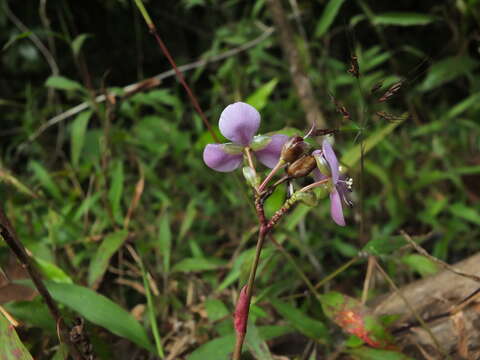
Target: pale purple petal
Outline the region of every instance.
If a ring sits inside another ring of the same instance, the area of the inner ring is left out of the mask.
[[[330,167],[332,178],[333,184],[337,184],[339,177],[339,166],[337,158],[329,141],[325,139],[322,144],[322,147],[323,153]]]
[[[247,146],[251,141],[258,129],[260,124],[260,114],[255,108],[248,104],[241,102],[237,102],[227,106],[223,111],[220,117],[219,124],[220,132],[228,139],[242,145]]]
[[[203,159],[206,165],[211,168],[217,171],[222,172],[229,172],[234,170],[239,167],[242,162],[242,154],[234,155],[226,153],[223,148],[223,144],[207,144],[204,150],[203,155]]]
[[[340,196],[337,190],[335,189],[330,193],[331,209],[331,216],[335,223],[336,223],[341,226],[346,226],[343,214],[342,203]]]
[[[255,154],[259,161],[269,168],[273,168],[277,164],[279,160],[281,151],[284,144],[288,139],[289,137],[281,134],[277,134],[272,136],[269,144],[263,149],[255,152]]]

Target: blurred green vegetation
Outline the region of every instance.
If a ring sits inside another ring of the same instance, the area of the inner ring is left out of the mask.
[[[211,138],[176,79],[165,74],[160,86],[123,97],[125,86],[171,70],[132,2],[126,0],[82,1],[0,1],[0,92],[1,126],[0,199],[19,236],[43,272],[49,288],[69,318],[82,316],[99,359],[143,359],[162,350],[173,359],[225,359],[235,343],[231,317],[238,290],[245,281],[252,258],[257,223],[250,193],[239,171],[233,174],[216,173],[203,165],[202,150]],[[347,227],[341,229],[330,220],[328,200],[313,209],[299,206],[275,231],[276,239],[288,250],[296,266],[269,242],[264,249],[247,343],[251,358],[272,359],[270,351],[299,359],[307,343],[314,341],[318,355],[333,351],[339,337],[297,270],[315,284],[354,257],[371,241],[365,249],[379,258],[399,286],[436,271],[434,264],[410,251],[402,252],[399,231],[424,236],[422,245],[433,255],[452,264],[479,251],[480,200],[480,105],[479,48],[480,2],[476,0],[438,1],[380,0],[283,1],[318,102],[330,128],[342,129],[334,138],[337,154],[360,154],[360,143],[390,125],[392,133],[380,135],[368,153],[352,162],[348,172],[354,179],[354,208],[347,210]],[[213,58],[227,50],[238,50],[219,60],[194,67],[184,74],[214,128],[222,109],[231,102],[249,99],[262,113],[262,133],[293,128],[303,132],[309,127],[295,92],[265,1],[181,0],[144,3],[178,66],[204,58]],[[15,301],[2,305],[25,326],[17,328],[24,343],[36,359],[62,358],[53,323],[40,300]],[[334,289],[357,298],[361,294],[366,265],[361,259],[318,290]],[[405,85],[391,103],[379,103],[369,90],[381,80],[385,89],[402,79]],[[0,266],[7,274],[16,266],[4,242],[0,244]],[[85,101],[87,109],[45,128],[51,119]],[[379,111],[411,115],[408,120],[395,125],[374,114]],[[350,111],[351,120],[343,121],[329,97],[330,93]],[[347,72],[351,54],[357,55],[361,74],[358,81]],[[278,193],[266,205],[269,214],[280,205],[284,194]],[[114,101],[94,103],[93,99],[108,92],[119,94]],[[373,289],[370,296],[389,290],[386,284]],[[375,358],[357,349],[357,358]],[[287,348],[280,339],[288,333]]]

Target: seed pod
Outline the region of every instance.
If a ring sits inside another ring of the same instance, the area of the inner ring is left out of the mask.
[[[280,157],[284,162],[288,163],[292,163],[301,157],[304,153],[306,149],[307,145],[302,137],[298,136],[291,137],[283,146]]]
[[[260,183],[260,179],[256,173],[255,173],[254,169],[248,166],[244,166],[246,167],[243,167],[243,173],[244,177],[247,182],[251,187],[256,188]]]
[[[315,169],[317,165],[314,157],[310,155],[299,158],[298,160],[297,160],[287,168],[287,173],[289,177],[294,178],[306,177],[309,173]]]

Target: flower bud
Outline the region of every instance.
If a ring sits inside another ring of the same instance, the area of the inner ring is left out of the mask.
[[[223,143],[225,144],[221,144],[221,145],[226,153],[233,155],[237,155],[242,153],[244,148],[243,146],[235,143]]]
[[[254,169],[248,166],[244,166],[242,170],[243,170],[243,174],[248,184],[254,188],[256,188],[260,183],[260,179],[256,173],[255,173]]]
[[[258,135],[254,137],[249,146],[254,151],[258,151],[263,149],[268,146],[271,141],[272,141],[272,137],[267,135]]]
[[[316,195],[313,191],[309,191],[305,192],[298,191],[291,196],[294,197],[296,201],[299,201],[309,206],[314,207],[318,205],[318,199]]]
[[[246,332],[248,318],[249,306],[249,300],[247,296],[247,291],[248,287],[244,286],[241,290],[234,314],[234,325],[237,335],[244,335]]]
[[[312,154],[314,157],[316,161],[317,167],[322,174],[328,177],[332,176],[331,175],[331,171],[328,163],[323,155],[323,152],[320,150],[315,150]]]
[[[281,153],[280,158],[287,163],[292,163],[301,157],[304,153],[307,146],[307,143],[304,142],[302,137],[298,136],[294,136],[289,139],[283,146]]]
[[[314,157],[310,155],[299,158],[298,160],[297,160],[287,168],[287,173],[289,177],[294,178],[306,177],[309,173],[315,169],[317,165]]]

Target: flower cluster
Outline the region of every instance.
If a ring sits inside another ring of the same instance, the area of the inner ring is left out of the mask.
[[[219,122],[219,126],[221,134],[232,142],[223,144],[208,144],[205,148],[203,154],[203,159],[207,166],[217,171],[224,172],[229,172],[238,168],[242,162],[244,149],[248,147],[253,150],[258,160],[266,166],[272,168],[277,164],[283,145],[287,140],[288,136],[280,134],[269,136],[255,136],[260,124],[260,113],[252,106],[242,102],[237,102],[226,107],[221,114]]]
[[[329,141],[324,139],[321,150],[315,150],[310,154],[306,153],[308,146],[303,137],[295,136],[290,138],[286,135],[278,134],[272,136],[260,135],[255,136],[260,124],[260,114],[255,108],[245,103],[237,102],[226,107],[221,114],[219,122],[220,133],[232,142],[223,144],[207,144],[204,150],[203,159],[207,166],[217,171],[228,172],[235,170],[242,164],[244,153],[246,149],[252,150],[258,160],[267,167],[277,169],[279,165],[286,165],[287,176],[291,179],[305,176],[312,172],[317,185],[326,187],[330,193],[331,209],[331,217],[339,226],[345,226],[342,204],[352,205],[346,194],[351,191],[352,179],[345,179],[340,175],[339,164],[338,160]]]

